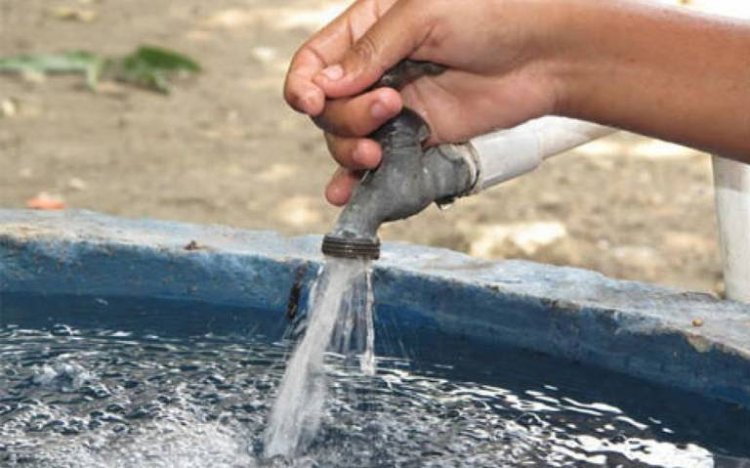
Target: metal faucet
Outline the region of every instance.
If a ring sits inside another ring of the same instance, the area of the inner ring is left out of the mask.
[[[380,255],[380,242],[376,232],[383,223],[407,218],[422,211],[433,202],[448,203],[456,198],[470,193],[476,182],[477,172],[473,157],[462,146],[444,145],[424,150],[422,144],[430,134],[426,122],[415,112],[405,107],[398,116],[386,123],[371,136],[381,144],[382,158],[379,168],[366,172],[354,190],[350,200],[340,215],[332,231],[323,238],[322,249],[324,254],[336,257],[378,259]],[[444,68],[432,63],[406,60],[391,68],[372,88],[387,86],[399,89],[405,84],[422,76],[439,74]]]

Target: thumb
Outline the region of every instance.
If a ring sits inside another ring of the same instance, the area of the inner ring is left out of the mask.
[[[390,68],[414,52],[423,41],[428,33],[428,28],[423,20],[423,15],[410,7],[415,2],[403,1],[397,3],[348,49],[340,61],[322,70],[313,80],[322,89],[328,98],[339,98],[360,94],[373,84]]]

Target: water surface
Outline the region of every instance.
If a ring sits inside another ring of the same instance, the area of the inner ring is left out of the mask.
[[[390,342],[390,349],[402,349],[416,359],[378,358],[376,375],[368,376],[336,355],[328,355],[329,397],[323,411],[320,431],[303,457],[264,459],[264,432],[292,344],[279,340],[286,325],[282,313],[174,302],[103,298],[36,298],[0,295],[0,466],[70,467],[343,466],[741,466],[742,461],[750,463],[750,415],[739,408],[539,355],[483,345],[437,334],[422,337],[422,345]],[[377,339],[396,339],[392,329]],[[382,309],[383,317],[396,312]]]

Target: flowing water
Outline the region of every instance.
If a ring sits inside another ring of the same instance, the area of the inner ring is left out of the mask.
[[[339,353],[327,353],[323,361],[329,377],[327,399],[320,409],[319,433],[309,441],[304,454],[293,458],[265,457],[267,431],[275,396],[279,394],[290,344],[279,340],[286,326],[282,313],[194,303],[107,298],[14,297],[0,294],[0,467],[181,467],[322,466],[326,467],[385,466],[551,467],[580,466],[742,467],[750,463],[750,413],[740,408],[618,375],[531,353],[466,341],[422,328],[404,343],[411,358],[386,358],[384,347],[378,348],[377,374],[364,375],[359,362]],[[378,344],[383,345],[409,312],[376,304]]]
[[[310,294],[311,301],[307,327],[304,337],[294,352],[287,366],[271,417],[266,439],[266,457],[280,456],[289,457],[302,453],[315,437],[319,428],[326,396],[327,382],[324,361],[325,352],[332,346],[334,351],[347,355],[361,351],[361,367],[363,372],[369,375],[374,374],[374,332],[372,316],[372,291],[368,261],[328,258],[320,273]]]

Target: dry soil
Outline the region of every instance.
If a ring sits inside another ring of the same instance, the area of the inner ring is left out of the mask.
[[[282,81],[289,57],[302,41],[344,6],[345,2],[309,0],[127,0],[0,0],[0,55],[82,49],[111,54],[124,54],[140,44],[155,44],[180,50],[196,58],[206,69],[199,77],[180,82],[169,97],[105,82],[97,94],[87,91],[76,77],[0,77],[0,207],[23,208],[27,199],[43,191],[61,196],[69,208],[83,208],[130,217],[149,217],[277,230],[288,234],[323,233],[330,227],[338,210],[324,204],[322,189],[333,167],[318,131],[305,118],[290,111],[281,100]],[[386,227],[383,238],[447,247],[489,258],[522,258],[594,269],[615,277],[650,281],[705,291],[721,291],[710,160],[705,154],[637,136],[622,133],[552,160],[533,174],[457,203],[447,212],[433,208],[415,218]],[[60,8],[69,8],[74,14],[60,15]]]

